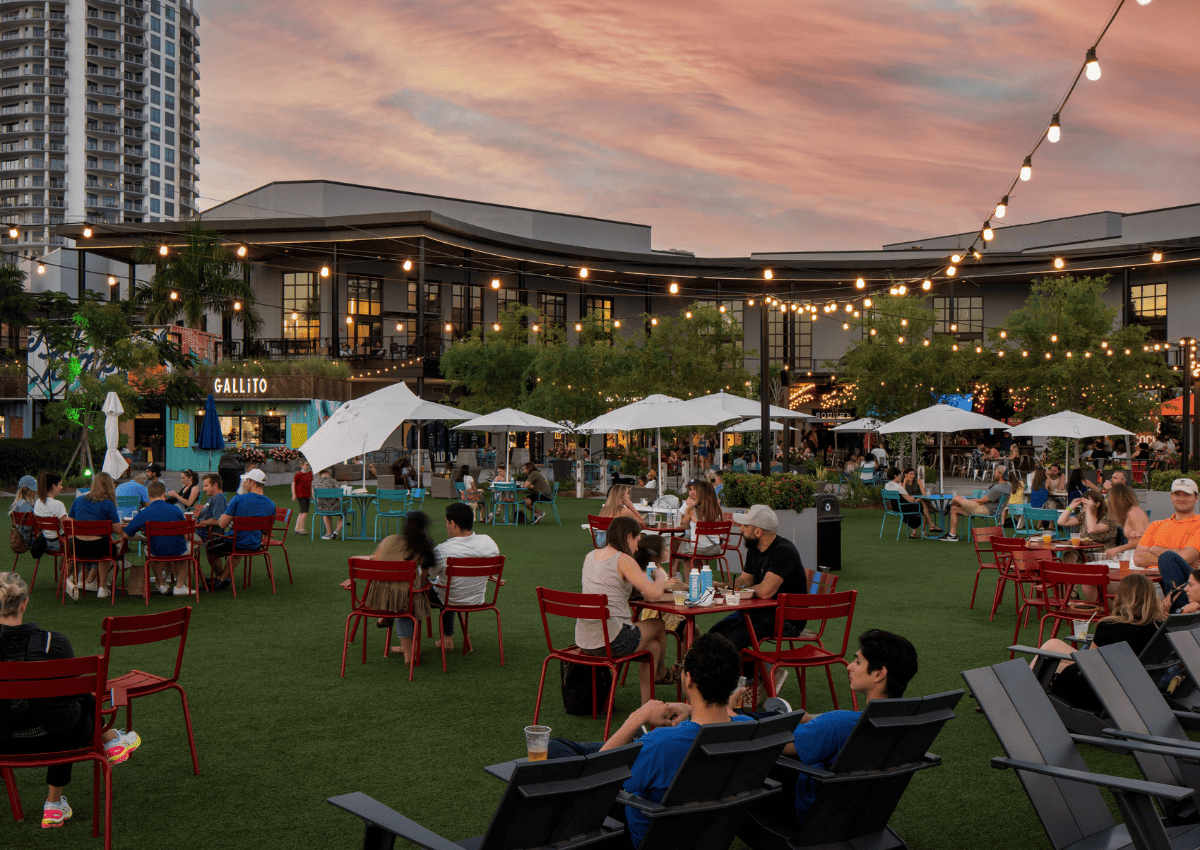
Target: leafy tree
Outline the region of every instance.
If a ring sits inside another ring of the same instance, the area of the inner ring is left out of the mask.
[[[826,363],[827,368],[840,369],[841,382],[853,384],[858,415],[888,421],[925,408],[968,386],[977,364],[964,352],[954,352],[955,340],[948,336],[933,333],[937,317],[922,294],[918,293],[901,296],[883,296],[858,319],[848,321],[863,332],[862,338],[851,344],[840,362]]]
[[[1101,298],[1109,278],[1064,276],[1033,281],[1024,307],[1009,314],[1002,326],[988,332],[993,352],[983,377],[991,384],[1006,388],[1015,413],[1026,419],[1066,410],[1074,410],[1134,431],[1150,426],[1151,415],[1160,402],[1157,390],[1172,383],[1172,374],[1161,354],[1154,352],[1147,329],[1138,325],[1117,327],[1118,311]]]
[[[166,256],[160,255],[158,244],[146,243],[134,251],[135,262],[156,266],[150,283],[137,287],[134,298],[150,324],[172,324],[182,317],[188,327],[200,329],[206,312],[217,312],[223,319],[231,318],[240,325],[246,338],[254,336],[261,326],[261,318],[254,308],[255,295],[243,278],[242,266],[231,251],[221,242],[220,233],[204,229],[199,221],[185,230],[185,245],[171,250]]]
[[[526,388],[538,351],[530,342],[530,331],[526,325],[536,314],[532,308],[511,304],[508,310],[497,318],[501,329],[484,334],[479,328],[452,345],[441,357],[440,366],[443,374],[451,383],[451,390],[461,388],[464,392],[462,407],[477,413],[488,413],[509,407],[521,410],[528,392]]]
[[[20,343],[20,335],[24,334],[36,311],[37,300],[24,286],[25,274],[13,263],[5,262],[0,265],[0,312],[6,332],[5,337],[0,343],[0,347],[14,352],[22,347]]]

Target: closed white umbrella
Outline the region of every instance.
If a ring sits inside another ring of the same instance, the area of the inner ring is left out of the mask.
[[[877,429],[879,433],[896,433],[937,432],[939,436],[939,489],[944,490],[944,472],[942,460],[943,434],[966,430],[989,429],[1011,430],[1007,424],[983,415],[946,404],[937,404],[882,425]]]
[[[660,498],[662,494],[664,473],[661,450],[661,428],[677,427],[717,426],[722,422],[740,416],[724,414],[712,408],[696,405],[666,395],[656,394],[609,412],[579,426],[579,430],[600,433],[655,429],[658,449],[658,485]]]
[[[107,395],[101,411],[105,414],[105,426],[106,452],[102,470],[107,473],[114,479],[119,479],[128,466],[128,462],[121,454],[119,450],[119,416],[124,412],[123,407],[116,392],[110,391]]]
[[[425,423],[430,421],[472,419],[475,415],[466,411],[422,400],[402,383],[397,383],[341,405],[301,447],[300,451],[316,471],[359,455],[382,448],[395,430],[405,422]],[[420,449],[418,433],[418,486],[421,486]],[[363,483],[365,487],[366,466],[363,462]]]
[[[454,426],[453,430],[485,431],[492,433],[506,433],[506,470],[508,470],[509,480],[513,480],[510,464],[510,455],[508,435],[513,431],[529,431],[552,432],[564,430],[564,425],[510,408],[506,408],[501,410],[475,418],[466,423]]]

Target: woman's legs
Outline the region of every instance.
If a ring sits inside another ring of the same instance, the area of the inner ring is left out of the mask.
[[[1072,646],[1059,639],[1050,639],[1042,644],[1041,649],[1067,655],[1072,653],[1077,650]],[[1068,660],[1059,662],[1056,672],[1060,672],[1075,662]],[[1035,657],[1030,664],[1031,668],[1036,664],[1038,659]]]
[[[653,699],[653,684],[655,680],[662,677],[666,672],[664,664],[665,652],[665,629],[662,619],[639,620],[634,625],[641,633],[637,651],[649,650],[653,660],[652,664],[640,663],[639,678],[642,705]]]

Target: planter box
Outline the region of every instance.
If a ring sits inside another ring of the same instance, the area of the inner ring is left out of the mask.
[[[802,563],[806,568],[817,569],[817,520],[818,512],[816,508],[807,508],[799,512],[792,510],[776,510],[779,526],[777,534],[793,542],[799,552]]]

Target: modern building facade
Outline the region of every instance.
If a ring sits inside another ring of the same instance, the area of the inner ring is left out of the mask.
[[[37,271],[30,263],[41,260],[53,270],[73,263],[50,254],[68,243],[52,230],[57,224],[86,222],[95,225],[171,221],[196,213],[199,59],[198,18],[190,0],[1,0],[0,5],[0,221],[3,250],[26,260],[25,269]]]

